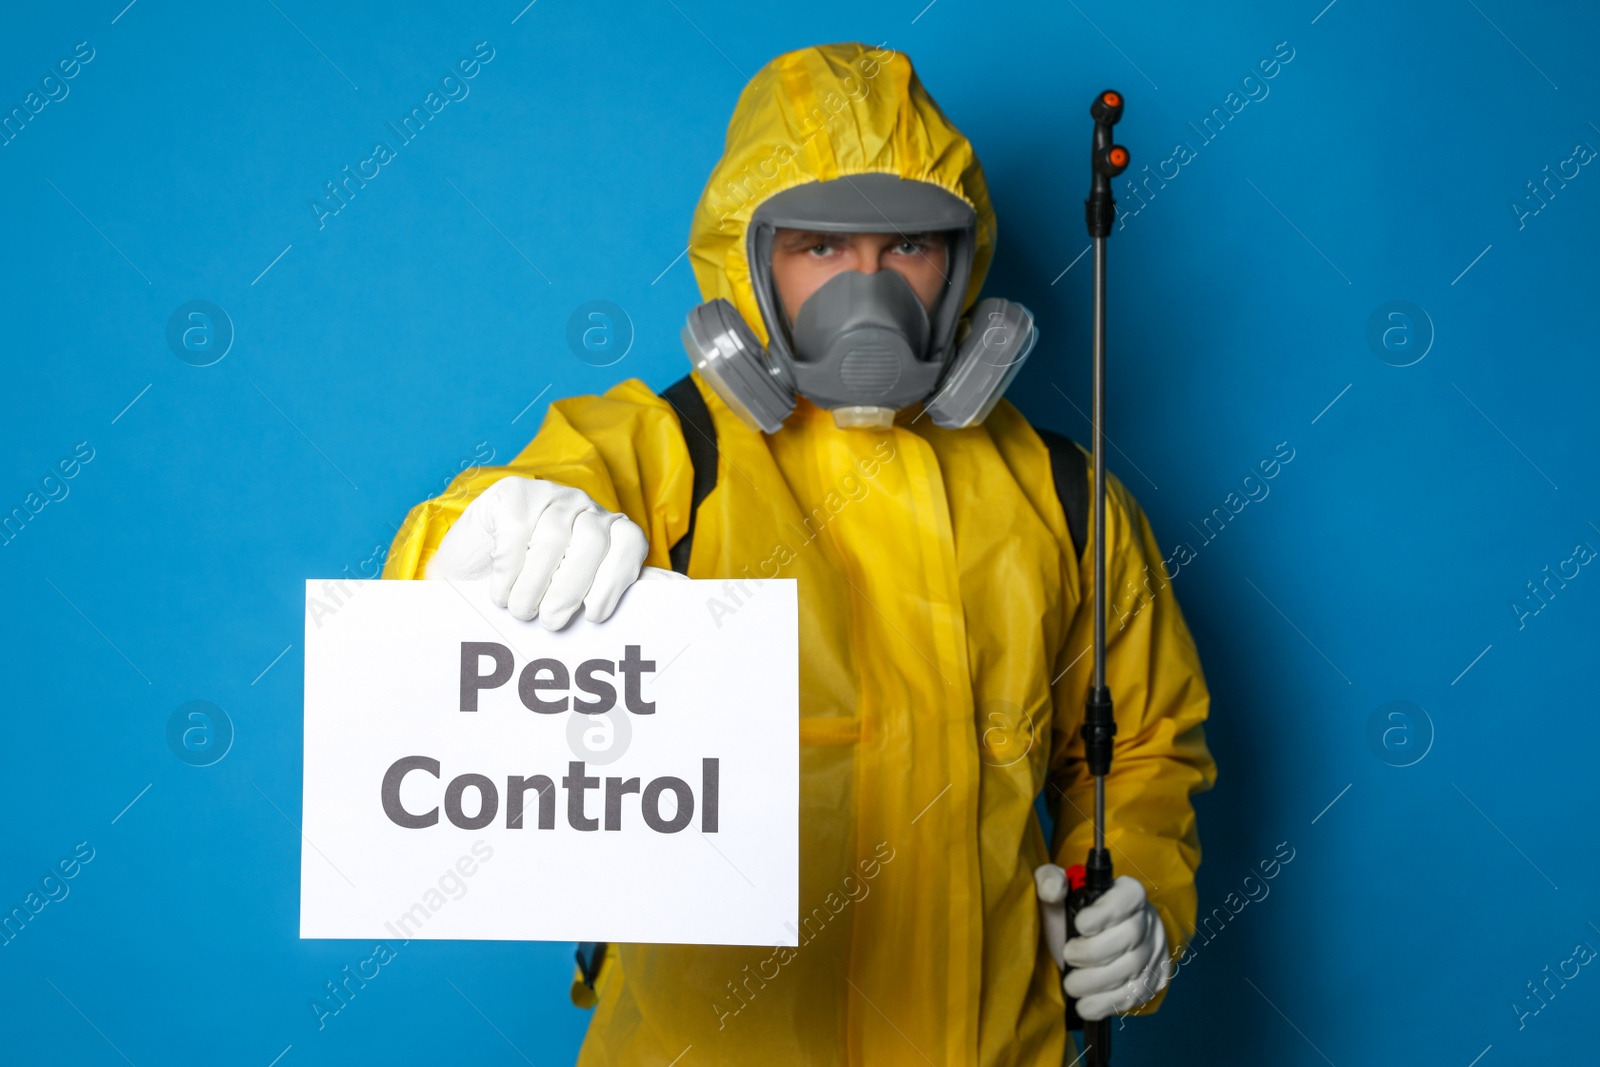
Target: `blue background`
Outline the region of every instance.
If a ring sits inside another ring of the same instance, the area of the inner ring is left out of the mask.
[[[1211,684],[1219,787],[1199,800],[1202,911],[1216,907],[1285,842],[1295,857],[1179,971],[1166,1006],[1119,1035],[1120,1061],[1367,1065],[1571,1062],[1591,1056],[1600,981],[1586,966],[1536,1014],[1527,988],[1584,943],[1598,947],[1594,674],[1600,575],[1588,565],[1518,622],[1526,584],[1600,538],[1594,407],[1599,173],[1584,165],[1537,212],[1527,184],[1600,138],[1592,6],[1476,0],[1405,3],[1042,5],[666,2],[328,5],[261,0],[216,7],[117,0],[10,8],[0,40],[0,109],[11,110],[82,40],[95,56],[0,152],[5,377],[0,510],[16,508],[81,441],[94,456],[0,551],[5,696],[0,909],[10,911],[81,840],[95,856],[0,953],[5,1062],[135,1063],[572,1062],[589,1016],[567,1004],[570,944],[412,942],[320,1030],[310,1003],[369,943],[297,940],[303,578],[373,570],[405,512],[470,462],[513,457],[553,400],[635,376],[662,388],[687,369],[676,334],[698,291],[679,252],[743,80],[779,51],[852,38],[901,49],[983,159],[1001,223],[988,289],[1034,308],[1044,339],[1010,395],[1033,420],[1087,439],[1090,259],[1082,219],[1091,96],[1112,85],[1130,100],[1120,135],[1140,168],[1187,142],[1195,154],[1110,241],[1111,467],[1136,493],[1168,551],[1187,540],[1197,554],[1174,578]],[[496,51],[469,87],[321,228],[310,203],[483,40]],[[167,744],[167,722],[190,699],[220,705],[236,735],[219,763],[187,766]],[[191,299],[222,307],[235,335],[224,359],[196,368],[168,348],[168,317]],[[569,316],[590,299],[617,303],[621,362],[579,357],[566,341]],[[1208,544],[1195,529],[1283,441],[1295,458]],[[1194,128],[1231,93],[1258,95],[1208,141]],[[1242,82],[1282,41],[1294,56],[1267,82]],[[1371,722],[1390,700],[1413,704],[1408,718]],[[1384,321],[1391,300],[1422,309]],[[1373,315],[1396,330],[1370,344]]]

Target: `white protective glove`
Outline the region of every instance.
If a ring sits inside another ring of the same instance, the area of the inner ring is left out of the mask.
[[[584,491],[543,480],[507,475],[470,502],[446,534],[425,570],[424,578],[464,581],[490,579],[492,601],[522,621],[537,617],[546,631],[564,627],[582,604],[588,621],[599,622],[609,618],[626,589],[638,578],[681,578],[676,572],[640,567],[648,551],[647,536],[629,517],[602,509]]]
[[[1068,998],[1075,999],[1078,1016],[1091,1021],[1132,1010],[1154,998],[1170,981],[1171,969],[1165,926],[1148,899],[1140,881],[1125,875],[1116,878],[1111,888],[1077,915],[1078,936],[1067,941],[1065,903],[1068,889],[1065,871],[1055,864],[1043,864],[1035,870],[1036,891],[1041,903],[1045,941],[1057,967],[1072,966],[1062,985]]]

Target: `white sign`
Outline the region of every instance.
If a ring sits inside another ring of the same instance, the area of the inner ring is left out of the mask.
[[[488,599],[488,582],[400,581],[307,582],[301,938],[558,940],[795,946],[798,905],[798,631],[795,581],[780,580],[646,581],[633,584],[610,619],[594,625],[578,613],[562,632],[518,620]]]

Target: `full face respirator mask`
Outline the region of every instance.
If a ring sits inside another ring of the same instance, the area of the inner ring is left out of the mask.
[[[1033,315],[1019,303],[993,297],[978,302],[965,320],[960,316],[975,254],[976,214],[967,202],[935,184],[873,173],[803,184],[774,194],[755,209],[747,231],[746,248],[752,285],[770,340],[765,349],[729,300],[717,298],[690,312],[681,337],[694,368],[748,426],[770,434],[780,429],[801,395],[831,413],[840,427],[889,427],[897,411],[919,402],[936,426],[961,429],[985,420],[1037,342]],[[777,294],[771,267],[774,232],[780,228],[830,233],[944,233],[946,241],[945,280],[930,312],[903,275],[891,269],[838,272],[804,301],[790,326]]]

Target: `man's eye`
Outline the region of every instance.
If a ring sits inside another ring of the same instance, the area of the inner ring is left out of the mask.
[[[926,252],[928,246],[920,242],[908,240],[904,240],[897,246],[897,250],[903,255],[919,255]]]

